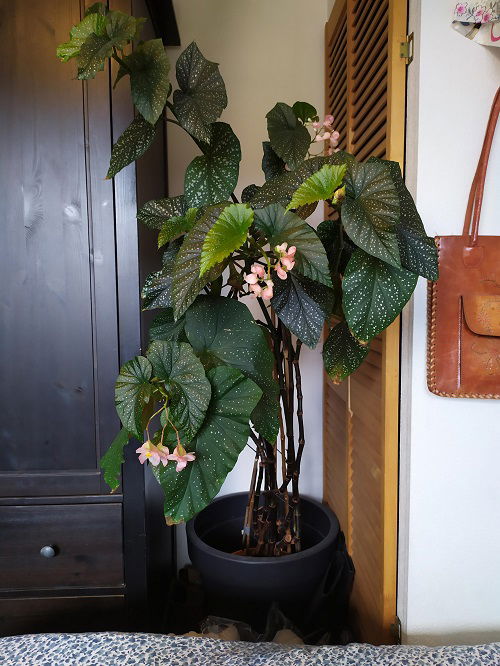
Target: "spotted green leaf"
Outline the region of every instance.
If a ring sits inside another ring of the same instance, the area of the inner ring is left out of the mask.
[[[226,204],[209,207],[190,232],[186,234],[184,241],[174,263],[172,287],[172,302],[174,314],[176,320],[183,314],[195,299],[206,284],[215,280],[223,273],[224,263],[216,265],[200,277],[201,259],[201,249],[207,234],[219,217]]]
[[[256,195],[260,188],[260,187],[254,184],[253,184],[246,186],[243,190],[241,196],[241,201],[242,203],[246,203],[250,202],[255,195]]]
[[[174,217],[186,215],[187,210],[184,195],[156,200],[152,200],[143,205],[138,212],[137,217],[139,222],[152,229],[157,229],[161,230],[162,226],[169,220]]]
[[[254,198],[251,203],[253,208],[261,208],[273,203],[279,203],[286,208],[294,194],[301,184],[320,169],[325,164],[342,164],[347,163],[348,166],[354,162],[354,158],[347,153],[339,151],[331,156],[321,156],[312,158],[305,161],[297,168],[291,171],[286,171],[266,181]]]
[[[336,191],[341,185],[346,172],[346,164],[335,165],[329,164],[324,164],[321,169],[307,179],[295,192],[286,209],[295,208],[320,201],[331,199]]]
[[[342,283],[343,293],[343,309],[350,329],[359,341],[368,342],[385,329],[398,315],[413,293],[418,279],[417,275],[404,269],[392,266],[358,248],[353,254],[347,266]]]
[[[369,348],[367,345],[362,345],[350,332],[347,323],[344,321],[336,325],[330,332],[323,346],[323,359],[325,370],[334,383],[338,384],[351,374],[358,368],[368,354]]]
[[[320,239],[312,227],[291,211],[286,211],[278,204],[273,204],[255,211],[255,227],[262,232],[272,248],[283,243],[296,247],[295,262],[295,268],[305,276],[331,287],[330,274],[326,252]]]
[[[241,155],[240,142],[227,123],[213,123],[212,128],[212,140],[210,145],[203,145],[204,154],[193,159],[186,169],[184,183],[185,195],[188,205],[192,207],[208,204],[214,204],[227,199],[235,188],[238,178]]]
[[[285,172],[285,163],[273,150],[269,141],[262,142],[263,148],[262,169],[264,173],[266,182],[267,181]]]
[[[184,316],[180,317],[177,321],[174,319],[172,307],[169,307],[162,310],[153,320],[149,328],[149,341],[160,340],[176,342],[177,341],[185,341],[185,336],[184,332],[185,320]]]
[[[219,72],[218,64],[205,59],[195,42],[192,42],[179,57],[176,64],[176,75],[180,90],[174,91],[173,101],[175,115],[184,129],[195,138],[207,144],[211,143],[212,137],[211,126],[219,117],[227,105],[227,97],[224,82]]]
[[[172,306],[172,296],[171,292],[172,284],[172,278],[175,260],[182,244],[182,239],[177,239],[170,243],[163,256],[162,264],[162,269],[149,275],[146,279],[141,294],[143,301],[142,306],[143,310],[148,310],[160,308],[168,308]]]
[[[57,56],[62,62],[66,62],[72,58],[78,55],[83,44],[91,34],[102,35],[105,33],[106,25],[106,18],[99,12],[92,12],[85,16],[81,22],[71,28],[70,33],[70,40],[59,45],[56,52]]]
[[[168,524],[174,524],[189,520],[209,504],[219,491],[227,475],[233,468],[248,439],[250,415],[261,396],[261,391],[257,385],[234,368],[219,366],[206,373],[212,388],[212,396],[204,423],[194,439],[190,443],[187,450],[196,454],[196,460],[188,464],[185,469],[177,474],[174,463],[153,468],[153,472],[165,494],[164,512]]]
[[[253,210],[245,204],[232,204],[223,209],[215,223],[208,232],[203,243],[201,255],[200,276],[204,274],[208,270],[228,257],[232,252],[241,247],[247,238],[248,230],[252,223],[254,218]]]
[[[300,121],[304,123],[312,121],[318,120],[318,112],[311,104],[304,102],[296,101],[293,106],[292,109],[295,115]]]
[[[142,356],[138,356],[122,365],[115,386],[115,405],[119,416],[124,428],[138,438],[142,440],[143,427],[142,416],[144,408],[150,399],[153,388],[150,382],[152,375],[152,366],[148,359]]]
[[[423,224],[412,197],[403,180],[400,167],[397,162],[382,160],[375,158],[370,158],[369,162],[382,163],[387,167],[389,171],[399,197],[400,209],[400,216],[396,231],[397,235],[402,267],[430,280],[438,280],[438,268],[437,249],[433,238],[428,237]]]
[[[170,89],[168,78],[170,68],[170,64],[161,39],[154,39],[139,44],[132,53],[124,58],[125,67],[121,67],[115,83],[125,74],[129,73],[132,99],[139,112],[150,124],[155,124],[164,109]]]
[[[307,129],[303,124],[299,122],[293,110],[289,105],[282,103],[278,103],[266,114],[268,134],[272,148],[277,155],[292,169],[296,168],[305,159],[311,142],[311,138]]]
[[[397,267],[401,266],[396,229],[400,213],[399,198],[388,168],[384,164],[374,163],[355,163],[349,167],[345,178],[346,186],[346,197],[341,210],[342,222],[346,232],[353,242],[369,254],[387,263]]]
[[[182,430],[189,440],[194,436],[203,422],[210,401],[211,387],[202,364],[189,344],[183,342],[179,343],[155,340],[151,344],[147,353],[147,357],[153,368],[154,376],[163,382],[169,398],[169,416],[178,430]]]
[[[105,481],[110,488],[112,492],[116,491],[120,484],[121,467],[124,460],[123,450],[130,438],[130,433],[123,427],[116,436],[106,452],[100,461],[100,466],[103,472],[103,476]]]
[[[232,366],[254,381],[263,391],[262,397],[252,413],[252,420],[258,432],[271,442],[277,438],[279,425],[278,418],[278,385],[273,377],[274,357],[270,350],[264,333],[255,321],[246,305],[233,299],[222,297],[200,296],[186,312],[186,324],[185,329],[188,339],[196,353],[207,368],[223,364]]]
[[[160,248],[170,241],[191,230],[195,223],[198,211],[198,208],[191,208],[183,215],[179,216],[175,216],[163,223],[158,236],[158,248]]]
[[[333,303],[333,293],[331,289],[320,283],[316,282],[298,274],[293,270],[285,281],[279,280],[274,280],[274,296],[270,303],[280,319],[291,332],[309,347],[314,348],[319,340],[325,319],[331,314]]]
[[[141,116],[137,116],[125,130],[114,145],[112,151],[109,169],[106,178],[110,179],[113,177],[126,166],[140,157],[147,151],[154,141],[156,131],[156,127],[148,122]]]

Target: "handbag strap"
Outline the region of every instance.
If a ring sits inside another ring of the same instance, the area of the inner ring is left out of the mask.
[[[485,181],[488,163],[496,127],[500,112],[500,87],[495,96],[491,109],[481,153],[470,191],[463,228],[463,236],[469,236],[469,246],[477,246],[478,238],[479,223],[483,199]]]

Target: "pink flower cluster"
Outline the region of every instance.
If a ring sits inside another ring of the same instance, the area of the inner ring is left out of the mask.
[[[251,272],[244,277],[245,281],[249,286],[252,297],[261,297],[269,301],[273,296],[273,290],[274,284],[270,275],[271,268],[275,270],[278,276],[282,280],[286,280],[288,271],[292,270],[295,264],[295,259],[296,247],[292,246],[287,249],[287,243],[275,246],[274,251],[278,258],[272,268],[268,259],[268,271],[266,272],[265,268],[262,264],[254,263],[251,267]]]
[[[320,122],[313,122],[312,127],[317,131],[314,141],[319,142],[329,140],[329,147],[327,151],[327,155],[332,155],[336,148],[337,148],[340,135],[339,132],[334,130],[333,127],[334,117],[331,115],[326,115],[322,123]]]
[[[149,439],[135,451],[139,454],[139,460],[142,465],[147,459],[153,466],[157,466],[160,462],[165,466],[171,461],[177,461],[176,471],[179,472],[186,467],[187,463],[195,460],[196,457],[194,453],[187,453],[183,446],[179,444],[171,455],[169,449],[161,444],[155,446]]]
[[[471,18],[476,23],[487,23],[491,21],[493,17],[492,12],[484,5],[478,5],[469,7],[467,2],[458,2],[455,8],[455,15],[470,22]]]

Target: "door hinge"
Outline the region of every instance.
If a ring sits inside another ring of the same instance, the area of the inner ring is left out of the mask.
[[[401,645],[402,637],[402,631],[401,622],[398,616],[396,616],[394,622],[391,626],[391,633],[393,637],[395,644],[400,645]]]
[[[400,58],[405,59],[406,65],[410,65],[413,60],[414,54],[414,33],[412,32],[411,34],[406,36],[405,40],[400,42]]]

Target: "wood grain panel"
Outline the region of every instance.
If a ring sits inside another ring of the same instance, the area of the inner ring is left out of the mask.
[[[340,386],[334,386],[326,376],[324,386],[324,498],[337,513],[356,567],[356,576],[352,599],[353,624],[359,640],[375,643],[393,643],[391,627],[396,615],[396,580],[399,399],[399,319],[371,344],[371,350],[364,364]],[[362,161],[373,155],[403,162],[404,154],[405,90],[406,67],[399,57],[399,44],[406,35],[406,2],[398,0],[337,0],[325,30],[326,96],[326,113],[334,109],[335,123],[341,125],[342,147]],[[339,90],[343,93],[334,99],[332,90]],[[339,56],[336,62],[332,57],[333,52]]]

